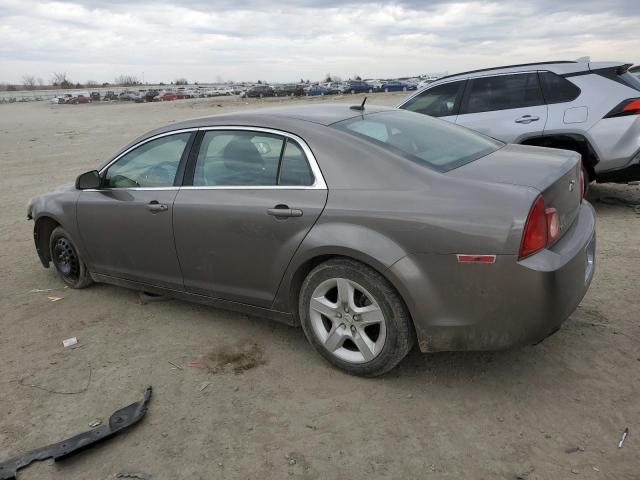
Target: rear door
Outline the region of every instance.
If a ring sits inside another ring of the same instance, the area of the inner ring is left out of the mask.
[[[469,79],[456,123],[492,137],[507,143],[519,143],[530,137],[542,135],[547,119],[547,108],[542,95],[538,79],[537,72],[525,72],[521,73],[486,76]]]
[[[198,153],[190,159],[184,185],[179,191],[174,204],[174,231],[177,251],[184,278],[185,288],[188,292],[265,307],[271,305],[287,265],[298,247],[323,210],[327,197],[327,189],[311,151],[302,140],[292,135],[272,130],[246,127],[214,127],[200,132],[196,145],[199,141]]]
[[[186,160],[187,151],[195,132],[185,131],[165,135],[143,142],[122,155],[101,172],[104,187],[96,190],[82,190],[77,203],[77,219],[82,238],[89,255],[91,271],[110,276],[175,289],[182,290],[182,277],[174,244],[172,224],[173,203],[178,191],[179,172]]]
[[[434,86],[412,97],[399,108],[436,117],[455,123],[459,108],[461,103],[466,80],[460,80]]]

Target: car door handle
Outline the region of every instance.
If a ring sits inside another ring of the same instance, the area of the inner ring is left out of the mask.
[[[268,215],[274,216],[277,218],[300,217],[303,215],[303,211],[300,209],[294,209],[290,208],[286,205],[277,205],[276,207],[268,209],[267,212]]]
[[[147,208],[151,213],[155,213],[167,211],[169,207],[165,204],[161,204],[156,201],[153,201],[148,204],[147,203]]]
[[[540,118],[536,116],[526,115],[523,116],[515,120],[515,123],[528,124],[535,121],[538,121]]]

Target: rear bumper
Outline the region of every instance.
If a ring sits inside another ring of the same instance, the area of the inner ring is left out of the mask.
[[[577,307],[588,289],[595,270],[595,214],[592,206],[585,201],[574,224],[554,246],[522,260],[513,255],[498,255],[495,264],[458,263],[455,255],[410,254],[389,268],[388,274],[398,287],[412,314],[421,350],[426,352],[472,350],[498,350],[523,345],[537,343],[558,329]]]

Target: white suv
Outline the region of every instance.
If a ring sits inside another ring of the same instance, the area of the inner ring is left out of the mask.
[[[564,61],[518,65],[472,71],[440,78],[407,98],[397,107],[437,117],[472,129],[506,142],[573,150],[581,154],[589,180],[623,182],[640,179],[640,80],[627,71],[631,65],[617,62],[597,62]]]

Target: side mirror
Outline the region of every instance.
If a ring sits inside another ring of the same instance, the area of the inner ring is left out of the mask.
[[[96,189],[100,187],[101,183],[101,179],[98,170],[93,170],[82,174],[77,177],[75,185],[76,189],[80,190],[91,189]]]

